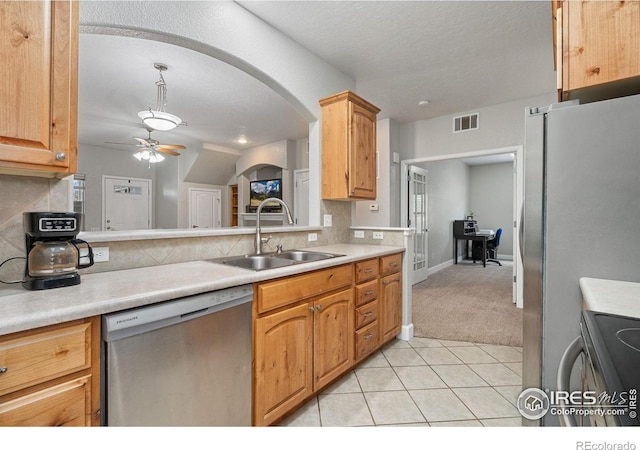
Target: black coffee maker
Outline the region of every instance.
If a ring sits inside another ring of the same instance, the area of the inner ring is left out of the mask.
[[[29,290],[41,290],[76,285],[80,283],[80,276],[77,269],[93,266],[93,251],[87,242],[76,238],[81,228],[82,214],[73,212],[27,212],[22,214],[26,241],[27,262],[23,287]],[[79,245],[84,248],[86,254],[81,256],[81,249]]]

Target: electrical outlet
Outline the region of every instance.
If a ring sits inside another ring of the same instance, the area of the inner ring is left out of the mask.
[[[373,239],[379,239],[379,240],[383,239],[383,232],[373,232]]]
[[[369,207],[370,211],[379,211],[379,205],[377,204],[370,204]]]
[[[309,233],[308,236],[308,241],[311,242],[317,241],[317,233]]]
[[[96,247],[91,250],[93,250],[94,262],[108,262],[109,260],[109,247]]]
[[[332,215],[328,214],[325,214],[324,217],[324,227],[331,227],[332,225]]]
[[[363,238],[365,237],[364,232],[363,230],[355,230],[354,233],[354,237],[357,238]]]

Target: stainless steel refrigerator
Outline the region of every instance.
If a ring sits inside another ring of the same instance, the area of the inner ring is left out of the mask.
[[[528,108],[525,113],[524,200],[520,232],[524,274],[524,302],[523,383],[525,387],[555,390],[557,369],[564,349],[578,335],[582,299],[579,283],[581,276],[640,282],[640,95],[579,105],[558,104],[542,108]],[[542,419],[542,425],[558,425],[557,417],[548,415]]]

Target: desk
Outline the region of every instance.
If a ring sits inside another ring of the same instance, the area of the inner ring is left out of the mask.
[[[493,239],[495,235],[494,230],[480,230],[480,231],[471,233],[459,234],[454,234],[454,261],[456,265],[458,262],[458,240],[465,240],[465,259],[468,259],[469,255],[468,248],[469,250],[469,241],[482,241],[483,250],[482,253],[482,257],[483,267],[486,267],[486,244],[487,240]]]

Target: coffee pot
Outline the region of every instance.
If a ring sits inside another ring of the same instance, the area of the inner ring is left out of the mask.
[[[74,239],[69,241],[38,241],[33,244],[28,256],[28,274],[32,277],[43,277],[54,276],[76,272],[77,269],[88,267],[93,264],[90,257],[89,263],[82,264],[80,261],[80,251],[77,244],[85,244],[89,249],[89,244],[82,240],[78,239]]]
[[[78,269],[89,267],[93,265],[93,252],[90,245],[85,241],[75,238],[79,232],[82,215],[78,213],[64,213],[30,212],[24,213],[23,218],[26,237],[27,263],[25,278],[23,288],[30,290],[37,290],[76,285],[80,283],[80,276],[77,272]]]

